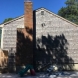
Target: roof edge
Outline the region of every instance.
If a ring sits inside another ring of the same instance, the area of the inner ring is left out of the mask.
[[[44,10],[51,14],[52,14],[65,21],[77,27],[78,27],[78,25],[62,17],[49,10],[45,8],[41,7],[41,8],[35,10],[36,12],[40,10]]]
[[[20,16],[19,16],[5,23],[0,24],[1,25],[5,24],[3,25],[5,25],[17,20],[24,17],[24,15]]]

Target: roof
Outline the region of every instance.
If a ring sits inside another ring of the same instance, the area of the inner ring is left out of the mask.
[[[0,24],[1,25],[5,25],[17,20],[23,18],[25,16],[23,15],[18,17],[17,17],[5,23]]]
[[[62,17],[50,11],[45,8],[41,7],[41,8],[35,10],[33,10],[37,12],[41,10],[44,10],[51,14],[52,14],[57,17],[73,25],[77,27],[78,27],[78,25]],[[25,16],[23,15],[18,17],[17,17],[12,20],[7,22],[0,25],[0,27],[3,25],[5,25],[17,20],[23,18]]]

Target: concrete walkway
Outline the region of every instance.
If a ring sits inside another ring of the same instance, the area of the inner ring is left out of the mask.
[[[48,76],[48,74],[42,73],[37,73],[36,76],[31,76],[19,77],[19,75],[17,74],[0,74],[0,78],[78,78],[78,72],[64,72],[64,74],[59,73],[59,75],[57,76],[53,74],[52,76],[52,74]]]

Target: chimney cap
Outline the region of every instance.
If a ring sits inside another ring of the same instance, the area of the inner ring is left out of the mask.
[[[33,2],[30,0],[24,0],[24,2]]]

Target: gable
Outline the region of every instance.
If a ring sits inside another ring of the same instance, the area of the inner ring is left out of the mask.
[[[42,17],[46,16],[47,20],[50,20],[50,18],[54,18],[54,20],[60,21],[62,20],[71,24],[75,26],[78,26],[78,25],[62,17],[48,10],[44,8],[39,8],[41,9],[37,9],[36,12],[36,16],[40,15],[38,16],[40,16],[42,11],[44,11],[44,16],[42,16]],[[60,19],[61,20],[59,20],[59,19]]]
[[[73,32],[75,31],[77,33],[78,30],[78,25],[75,24],[53,13],[49,12],[48,11],[42,8],[42,9],[40,9],[40,10],[36,11],[36,29],[38,31],[38,30],[42,30],[41,33],[43,32],[43,33],[49,33],[52,32],[52,33],[55,33],[53,35],[57,33],[57,36],[59,34],[58,32],[63,33],[63,32],[66,32],[65,34],[68,34],[68,33],[70,34],[69,32],[71,31],[74,34]],[[44,11],[44,15],[41,15],[41,12]],[[51,29],[56,31],[53,32],[53,31],[51,31]],[[36,33],[37,34],[38,32]],[[59,30],[61,30],[59,31]],[[40,33],[40,32],[39,32]]]
[[[17,28],[24,28],[24,16],[20,16],[20,17],[15,18],[12,20],[5,23],[4,22],[4,26],[12,27],[11,26],[13,27],[14,26]]]

